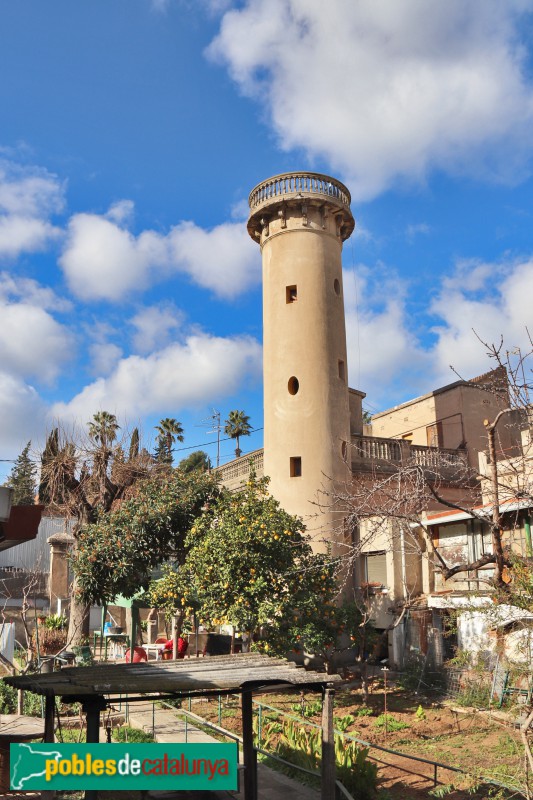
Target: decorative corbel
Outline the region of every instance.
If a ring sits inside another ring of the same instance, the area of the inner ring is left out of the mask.
[[[302,224],[305,226],[309,225],[308,224],[307,208],[307,204],[303,203],[301,207],[302,220]]]
[[[281,221],[281,228],[284,229],[287,227],[286,218],[286,210],[285,203],[283,203],[281,207],[278,211],[278,216]]]
[[[336,236],[341,237],[342,230],[344,223],[344,218],[342,214],[337,214],[335,218],[336,222]]]
[[[269,234],[269,219],[263,217],[260,219],[260,223],[262,227],[262,232],[264,236],[268,236]]]
[[[321,223],[321,225],[322,229],[326,229],[326,222],[328,215],[328,210],[326,205],[325,204],[320,207]]]

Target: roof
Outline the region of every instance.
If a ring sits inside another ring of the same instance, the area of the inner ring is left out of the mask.
[[[229,690],[238,692],[243,689],[287,688],[293,686],[321,687],[340,681],[340,676],[305,670],[292,662],[254,653],[232,655],[201,658],[191,658],[179,661],[153,662],[135,664],[100,664],[89,667],[67,667],[50,674],[39,674],[5,677],[4,681],[14,687],[28,690],[43,695],[63,697],[67,703],[80,697],[133,694],[186,694]]]

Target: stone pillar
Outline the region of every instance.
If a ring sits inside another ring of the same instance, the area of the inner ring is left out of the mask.
[[[49,590],[49,595],[50,609],[52,613],[56,613],[58,600],[64,601],[69,599],[70,595],[69,568],[69,564],[68,557],[70,549],[74,542],[74,536],[63,532],[52,535],[47,541],[51,548],[50,559]]]

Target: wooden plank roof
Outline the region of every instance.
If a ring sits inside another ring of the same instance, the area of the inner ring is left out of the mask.
[[[5,682],[18,689],[24,689],[44,695],[64,697],[66,701],[82,696],[150,694],[154,693],[171,694],[199,693],[220,690],[238,691],[244,688],[250,688],[266,690],[306,685],[318,688],[341,681],[339,676],[306,670],[287,660],[253,653],[201,658],[193,658],[176,661],[163,661],[128,664],[99,664],[89,667],[65,667],[54,673],[5,677]]]

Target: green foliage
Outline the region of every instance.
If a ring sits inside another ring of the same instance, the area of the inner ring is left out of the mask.
[[[422,721],[426,719],[426,715],[424,710],[422,706],[420,705],[419,705],[415,713],[416,720],[418,721]]]
[[[377,728],[383,729],[385,728],[389,731],[397,731],[406,729],[410,727],[409,724],[396,719],[390,714],[380,714],[376,719],[374,723]]]
[[[224,491],[192,528],[186,542],[190,549],[186,567],[195,578],[198,595],[200,621],[206,625],[233,624],[239,631],[252,632],[262,627],[262,638],[254,646],[264,652],[283,655],[292,647],[304,646],[316,653],[326,646],[332,646],[343,627],[334,601],[337,590],[332,559],[325,555],[314,555],[300,519],[286,513],[267,491],[268,479],[257,480],[253,474],[243,491],[235,495]],[[360,623],[360,616],[354,616],[354,622]]]
[[[10,686],[2,679],[0,682],[0,714],[6,714],[15,713],[17,706],[17,692],[14,688]]]
[[[363,717],[372,716],[374,712],[371,708],[364,706],[363,706],[355,711],[354,710],[355,715]]]
[[[186,534],[205,503],[217,494],[216,479],[207,474],[198,472],[186,474],[176,470],[152,478],[141,484],[136,495],[122,504],[117,510],[102,514],[96,523],[85,527],[79,533],[77,554],[73,564],[83,600],[100,604],[111,601],[118,594],[130,597],[149,585],[151,570],[169,558],[184,558],[184,542]]]
[[[155,460],[162,464],[171,465],[173,460],[172,451],[175,441],[184,442],[183,426],[174,418],[166,418],[161,420],[156,429],[158,433],[154,455]]]
[[[207,454],[201,450],[193,452],[188,456],[180,461],[177,468],[184,472],[191,472],[197,470],[206,471],[211,469],[211,462]]]
[[[249,416],[243,412],[245,411],[233,410],[229,412],[224,429],[225,434],[231,438],[236,440],[236,448],[235,452],[237,457],[241,456],[240,443],[240,436],[249,436],[252,430],[249,420]]]
[[[355,717],[351,714],[347,714],[342,717],[334,717],[334,727],[341,732],[345,732],[355,721]]]
[[[33,505],[37,491],[36,476],[36,466],[31,459],[29,453],[31,445],[31,440],[17,458],[10,474],[4,485],[13,489],[13,494],[12,501],[13,505]]]
[[[47,629],[52,630],[57,630],[61,631],[65,629],[67,624],[67,620],[65,616],[57,614],[49,614],[45,619],[44,625]]]
[[[318,700],[308,703],[303,697],[302,702],[291,705],[291,709],[297,713],[304,717],[311,717],[321,713],[322,709],[322,702]]]
[[[0,681],[0,714],[14,714],[17,712],[18,698],[17,690],[6,683],[2,678]],[[42,699],[40,695],[33,693],[29,691],[25,691],[23,697],[23,714],[27,716],[31,716],[42,717]]]
[[[368,748],[359,748],[355,742],[346,742],[342,736],[335,736],[335,756],[337,767],[337,775],[347,790],[360,800],[370,800],[375,796],[377,783],[378,769],[377,765],[368,760]],[[290,762],[306,769],[319,772],[321,765],[321,729],[307,730],[302,726],[292,721],[287,721],[283,724],[283,728],[276,750],[276,754]]]
[[[124,743],[126,742],[131,743],[150,743],[154,741],[153,736],[139,729],[134,728],[130,726],[121,726],[112,730],[112,737],[115,742]]]
[[[520,556],[517,554],[510,554],[510,565],[509,572],[510,582],[497,592],[493,597],[495,603],[503,603],[512,605],[529,612],[533,612],[533,559]]]
[[[490,693],[490,686],[480,681],[472,680],[465,683],[455,698],[456,703],[461,706],[479,708],[481,709],[489,707],[491,698]]]
[[[147,599],[150,605],[166,611],[169,617],[179,611],[189,617],[198,606],[194,578],[188,570],[186,565],[180,568],[175,565],[166,563],[163,567],[163,577],[151,582],[148,593]]]

